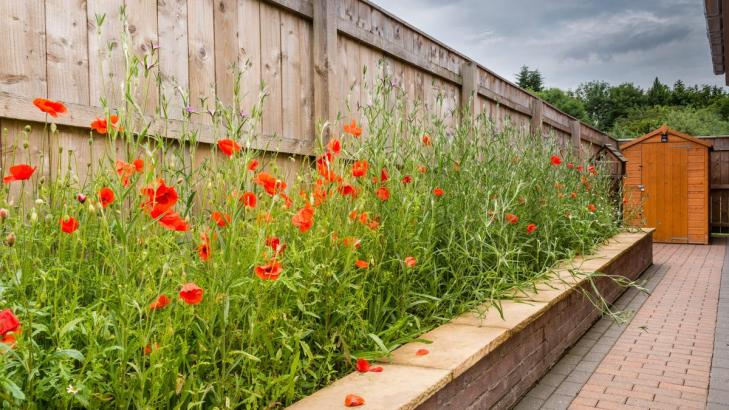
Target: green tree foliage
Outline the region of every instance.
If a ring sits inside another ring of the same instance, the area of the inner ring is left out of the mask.
[[[588,115],[582,100],[576,97],[572,91],[565,91],[555,87],[551,88],[548,88],[536,94],[540,97],[540,98],[554,106],[560,110],[572,116],[585,122],[591,123],[592,119]]]
[[[722,87],[707,85],[688,85],[680,79],[672,85],[664,84],[656,77],[650,87],[645,90],[632,83],[612,85],[604,81],[591,81],[580,84],[574,91],[550,87],[537,92],[538,96],[563,111],[610,134],[624,138],[634,138],[665,124],[680,131],[695,135],[729,135],[729,93]],[[538,70],[524,66],[516,77],[520,86],[534,91],[537,86],[543,88],[541,75]],[[536,72],[538,81],[533,77]]]
[[[539,92],[543,90],[543,78],[541,73],[536,69],[532,70],[527,66],[522,66],[519,73],[516,74],[517,84],[522,88],[535,92]]]

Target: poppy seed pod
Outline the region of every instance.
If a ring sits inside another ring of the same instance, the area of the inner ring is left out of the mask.
[[[6,240],[6,244],[11,247],[15,244],[16,240],[16,237],[14,233],[12,232],[11,232],[7,235]]]

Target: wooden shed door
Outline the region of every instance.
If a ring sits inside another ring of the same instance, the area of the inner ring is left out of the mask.
[[[644,200],[644,215],[648,226],[657,228],[653,238],[659,242],[688,243],[688,176],[687,172],[689,143],[671,142],[669,143],[650,143],[642,144],[642,182],[644,186],[643,196]]]

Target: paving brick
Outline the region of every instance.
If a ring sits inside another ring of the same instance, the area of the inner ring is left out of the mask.
[[[617,325],[604,319],[598,321],[554,368],[555,375],[544,381],[550,384],[565,376],[548,401],[561,392],[568,393],[578,391],[570,407],[575,409],[595,407],[608,409],[637,408],[675,409],[680,408],[729,408],[729,390],[717,390],[717,386],[729,386],[729,252],[725,252],[726,240],[717,240],[709,246],[654,244],[654,265],[644,274],[646,287],[651,290],[650,296],[630,289],[614,304],[618,307],[636,309],[632,321],[626,325]],[[717,319],[717,310],[725,309],[725,321],[720,313]],[[561,403],[558,397],[552,403]],[[726,272],[724,281],[722,269]]]

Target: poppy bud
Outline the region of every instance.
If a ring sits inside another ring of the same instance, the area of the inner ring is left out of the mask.
[[[15,244],[16,240],[16,237],[14,233],[12,232],[11,232],[7,235],[6,240],[6,244],[11,247]]]
[[[9,212],[8,210],[4,208],[0,208],[0,223],[9,217]]]
[[[82,204],[86,202],[87,197],[86,195],[82,193],[78,193],[76,197],[77,201]]]

